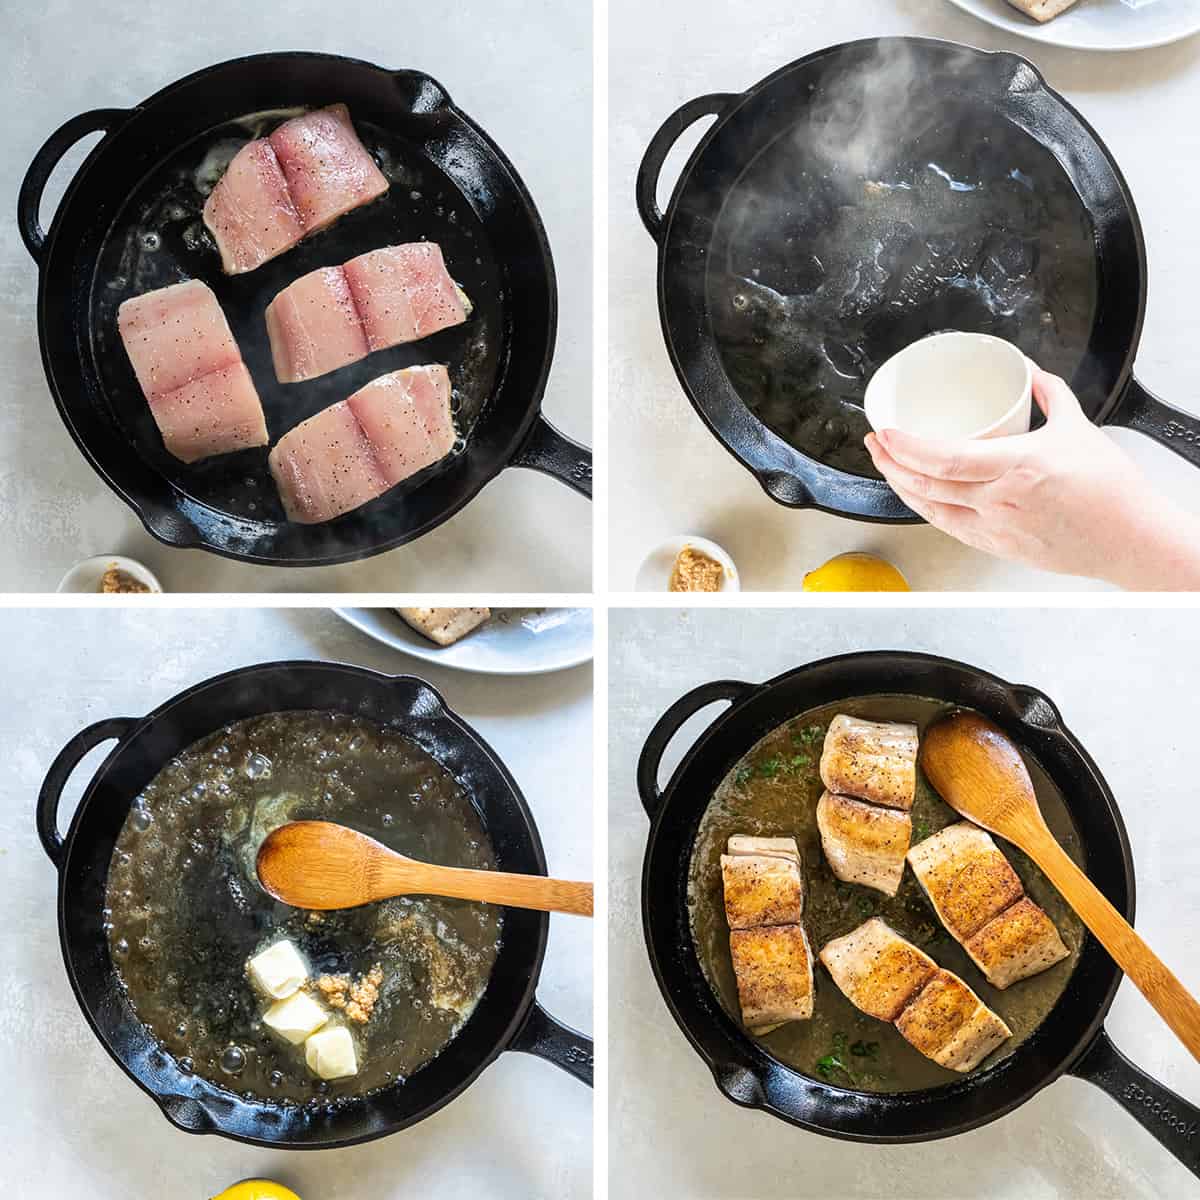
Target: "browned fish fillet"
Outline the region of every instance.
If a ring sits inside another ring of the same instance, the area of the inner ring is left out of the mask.
[[[1033,901],[1025,897],[993,919],[964,944],[964,948],[992,985],[1003,990],[1013,983],[1039,973],[1067,957],[1069,950],[1049,916]]]
[[[940,968],[895,1021],[897,1029],[916,1049],[943,1067],[960,1072],[972,1071],[982,1060],[1011,1035],[1011,1030],[959,977]]]
[[[812,955],[803,927],[798,924],[731,930],[730,945],[743,1021],[749,1030],[756,1034],[765,1033],[788,1021],[810,1019],[813,1011]]]
[[[848,934],[830,941],[820,950],[820,958],[841,991],[862,1011],[881,1020],[893,1022],[917,993],[936,973],[938,966],[933,959],[898,935],[881,918],[871,918]]]
[[[825,787],[832,793],[851,796],[889,807],[910,810],[915,796],[918,732],[916,724],[869,721],[845,715],[837,715],[830,724],[825,739],[820,764],[820,776]]]
[[[907,857],[919,882],[948,932],[961,943],[992,985],[1002,989],[1047,968],[1070,954],[1054,925],[1042,909],[1026,897],[1021,881],[988,832],[965,820],[944,829],[909,850]]]
[[[906,854],[911,840],[912,822],[908,813],[870,804],[848,797],[824,792],[817,804],[816,815],[824,853],[835,876],[840,880],[872,887],[890,896],[895,896],[902,879]]]
[[[491,615],[489,608],[397,608],[396,611],[406,623],[419,633],[441,646],[448,646],[459,640],[487,621]]]
[[[803,882],[797,862],[789,858],[749,854],[721,855],[726,915],[731,930],[752,928],[757,926],[797,924],[801,920],[803,897]]]
[[[1074,5],[1079,0],[1007,0],[1010,5],[1038,21],[1044,23],[1060,15]]]
[[[880,918],[872,918],[842,937],[829,941],[819,954],[837,986],[857,1008],[871,1016],[891,1022],[916,1049],[944,1067],[959,1072],[971,1071],[1012,1032],[957,975],[938,967],[930,957],[896,933]]]

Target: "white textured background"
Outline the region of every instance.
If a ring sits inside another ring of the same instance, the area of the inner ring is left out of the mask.
[[[337,660],[428,679],[505,760],[535,814],[551,870],[566,878],[591,879],[591,667],[525,679],[487,678],[430,666],[377,645],[325,610],[92,610],[0,611],[0,638],[7,647],[0,739],[10,748],[0,787],[0,928],[4,930],[5,972],[0,985],[0,1077],[5,1089],[5,1194],[25,1200],[87,1196],[90,1200],[200,1199],[248,1176],[269,1176],[294,1188],[304,1200],[388,1200],[421,1196],[450,1200],[573,1200],[591,1193],[591,1091],[549,1063],[522,1053],[504,1053],[458,1099],[426,1121],[393,1136],[349,1150],[301,1153],[263,1150],[175,1131],[114,1063],[83,1021],[65,975],[55,923],[56,876],[35,835],[34,802],[46,769],[61,746],[83,726],[107,716],[139,716],[196,682],[234,667],[288,657]],[[582,918],[551,916],[549,946],[537,995],[549,1012],[578,1029],[592,1030],[592,926]],[[59,826],[65,828],[84,783],[110,746],[85,759],[66,792]]]
[[[744,590],[798,589],[803,575],[836,553],[860,549],[882,553],[903,570],[914,588],[925,590],[1055,590],[1096,585],[1011,566],[967,549],[928,527],[888,529],[808,511],[790,511],[769,500],[749,473],[715,440],[692,409],[671,368],[660,329],[655,291],[656,251],[634,207],[634,179],[641,157],[662,121],[681,104],[705,93],[742,91],[787,63],[824,46],[863,37],[905,34],[946,38],[990,49],[1009,49],[1030,57],[1099,131],[1129,182],[1145,229],[1149,259],[1149,306],[1136,368],[1142,383],[1176,406],[1200,413],[1200,352],[1194,291],[1200,268],[1200,243],[1195,224],[1200,165],[1200,39],[1137,54],[1090,55],[1053,49],[998,31],[940,0],[756,0],[751,6],[704,0],[647,5],[637,0],[612,0],[610,60],[610,452],[613,484],[609,535],[611,586],[630,591],[638,565],[652,545],[676,533],[708,536],[727,548],[741,569]],[[1200,518],[1200,472],[1141,435],[1119,430],[1110,434],[1140,462],[1158,485]],[[689,154],[710,121],[703,120],[686,133],[665,165],[658,196],[664,205]]]
[[[295,570],[244,566],[198,551],[177,551],[157,544],[83,459],[54,408],[41,365],[35,318],[37,273],[17,231],[14,214],[19,181],[43,141],[67,119],[92,108],[131,107],[187,73],[242,54],[303,49],[345,54],[393,68],[412,67],[433,75],[505,151],[528,186],[548,230],[558,276],[560,311],[558,345],[543,408],[550,421],[576,440],[591,444],[592,46],[590,6],[549,0],[460,0],[452,4],[389,4],[371,0],[270,0],[258,4],[235,0],[46,0],[0,5],[0,174],[4,218],[0,222],[0,362],[5,398],[0,414],[0,591],[51,591],[70,565],[90,555],[121,553],[142,559],[171,591],[587,591],[590,585],[591,515],[589,503],[556,481],[529,470],[506,470],[450,522],[410,546],[353,565]],[[43,208],[44,227],[83,152],[70,152],[49,186]]]
[[[639,874],[649,825],[635,790],[634,766],[646,734],[668,705],[699,683],[726,677],[758,682],[813,659],[859,649],[912,649],[941,654],[1043,689],[1060,706],[1065,722],[1093,755],[1119,802],[1131,839],[1138,884],[1138,930],[1191,990],[1200,994],[1200,941],[1194,916],[1200,906],[1200,828],[1194,819],[1200,791],[1195,771],[1196,713],[1192,683],[1200,667],[1193,612],[1032,610],[662,610],[613,610],[610,622],[610,932],[609,936],[610,1170],[613,1196],[676,1196],[696,1200],[830,1200],[963,1200],[1159,1200],[1200,1194],[1198,1182],[1113,1100],[1089,1083],[1063,1077],[1006,1118],[950,1141],[890,1147],[841,1142],[795,1129],[767,1115],[738,1108],[722,1096],[666,1008],[650,969],[641,931]],[[1122,983],[1106,1026],[1117,1046],[1151,1075],[1200,1105],[1200,1068],[1130,983]],[[669,750],[662,781],[719,708],[713,707],[687,725]]]

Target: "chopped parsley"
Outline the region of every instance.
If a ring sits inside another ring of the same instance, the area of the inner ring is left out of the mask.
[[[879,1048],[879,1043],[875,1041],[869,1041],[865,1042],[860,1039],[853,1043],[850,1047],[850,1052],[852,1056],[865,1058],[873,1060],[877,1058]]]
[[[876,903],[871,897],[861,894],[855,896],[855,902],[859,911],[864,917],[868,917],[874,914],[876,910]]]
[[[839,1073],[844,1076],[852,1086],[857,1086],[857,1080],[849,1065],[849,1059],[854,1051],[848,1046],[848,1036],[842,1032],[834,1033],[832,1051],[817,1060],[816,1069],[819,1075],[826,1080],[833,1080]]]
[[[735,783],[739,785],[744,785],[752,778],[753,774],[752,768],[748,766],[741,766],[735,774]]]
[[[916,820],[913,824],[913,841],[918,842],[928,837],[931,831],[928,821],[923,818]]]

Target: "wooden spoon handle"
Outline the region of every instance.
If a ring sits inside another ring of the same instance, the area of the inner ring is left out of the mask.
[[[1047,830],[1023,846],[1117,963],[1196,1059],[1200,1061],[1200,1004],[1080,869]]]
[[[507,906],[586,916],[593,916],[593,887],[591,883],[565,881],[538,876],[460,868],[435,867],[413,861],[407,862],[384,861],[372,882],[372,890],[378,898],[404,893],[414,893],[452,897]]]

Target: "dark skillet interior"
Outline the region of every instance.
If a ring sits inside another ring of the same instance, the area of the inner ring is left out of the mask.
[[[70,432],[107,482],[138,511],[152,533],[173,545],[200,545],[238,559],[278,565],[312,565],[355,560],[410,541],[453,515],[513,458],[538,416],[555,341],[556,293],[550,250],[532,201],[502,153],[428,76],[326,55],[284,52],[215,65],[169,87],[131,112],[88,159],[65,196],[47,242],[42,274],[40,324],[49,377]],[[165,453],[116,332],[115,308],[127,295],[188,276],[200,277],[218,293],[262,397],[273,442],[301,420],[386,371],[414,362],[448,362],[465,446],[448,460],[335,522],[312,526],[286,523],[266,467],[267,450],[253,450],[186,467]],[[192,175],[207,153],[214,169],[251,133],[293,111],[346,102],[358,129],[393,184],[385,196],[248,275],[227,279],[197,215],[203,199]],[[317,266],[337,264],[369,248],[423,237],[442,243],[451,270],[477,307],[467,324],[406,347],[385,351],[317,380],[285,386],[275,383],[262,316],[268,301],[286,284]],[[270,113],[277,117],[244,124],[248,115]]]
[[[1128,191],[1112,159],[1089,126],[1022,58],[920,39],[880,39],[827,48],[784,68],[729,104],[697,149],[669,207],[660,278],[663,320],[676,366],[703,416],[777,499],[878,519],[911,519],[875,474],[859,450],[865,427],[860,409],[865,384],[884,357],[912,338],[949,327],[1008,336],[1070,378],[1090,418],[1101,422],[1117,401],[1139,337],[1146,276],[1140,233]]]
[[[884,652],[845,656],[811,664],[762,685],[714,722],[689,752],[671,780],[651,835],[643,875],[643,911],[653,968],[676,1019],[710,1067],[721,1090],[738,1103],[764,1109],[806,1128],[859,1140],[890,1141],[919,1140],[956,1134],[1003,1115],[1063,1072],[1088,1044],[1100,1025],[1120,978],[1116,966],[1089,935],[1065,989],[1039,1028],[1008,1057],[959,1081],[917,1091],[874,1094],[830,1085],[786,1066],[747,1036],[718,1000],[703,972],[692,937],[688,901],[689,867],[700,821],[714,788],[757,741],[786,721],[813,708],[853,698],[905,691],[973,708],[997,720],[1065,798],[1091,878],[1122,913],[1132,916],[1132,871],[1124,831],[1112,797],[1090,758],[1061,724],[1056,711],[1041,693],[1007,684],[974,668],[925,655]]]
[[[150,715],[106,763],[86,792],[69,832],[60,885],[60,925],[68,970],[82,1007],[111,1054],[177,1124],[197,1132],[217,1131],[237,1139],[305,1148],[340,1145],[384,1135],[420,1119],[456,1096],[507,1044],[530,1003],[545,946],[547,917],[530,911],[506,910],[499,955],[482,999],[462,1029],[438,1057],[397,1086],[323,1110],[250,1102],[180,1069],[136,1019],[116,979],[102,926],[106,879],[113,848],[134,797],[173,755],[229,721],[256,714],[295,708],[332,709],[368,718],[404,731],[454,775],[474,801],[496,852],[498,869],[545,874],[540,840],[514,781],[484,743],[445,708],[431,687],[411,677],[388,678],[365,670],[328,664],[290,663],[248,668],[201,684]]]
[[[281,527],[286,521],[267,463],[267,447],[185,464],[166,452],[118,334],[117,309],[125,299],[187,278],[201,279],[214,290],[258,388],[272,443],[301,421],[345,397],[382,373],[412,365],[436,362],[449,366],[460,453],[493,389],[506,337],[502,274],[483,224],[449,178],[427,158],[420,141],[422,119],[408,115],[388,129],[358,121],[358,134],[392,185],[386,194],[252,272],[229,277],[222,272],[215,244],[201,220],[204,201],[233,154],[251,138],[267,134],[288,114],[272,113],[228,123],[203,132],[154,167],[131,194],[104,238],[91,288],[90,323],[94,360],[113,419],[128,438],[132,452],[148,462],[185,495],[232,515]],[[424,240],[441,245],[451,275],[470,296],[474,309],[467,323],[414,343],[386,350],[311,381],[280,385],[275,376],[264,317],[267,305],[287,284],[320,267],[335,266],[379,246]],[[371,505],[383,515],[434,473],[452,466],[452,459],[428,469]]]

